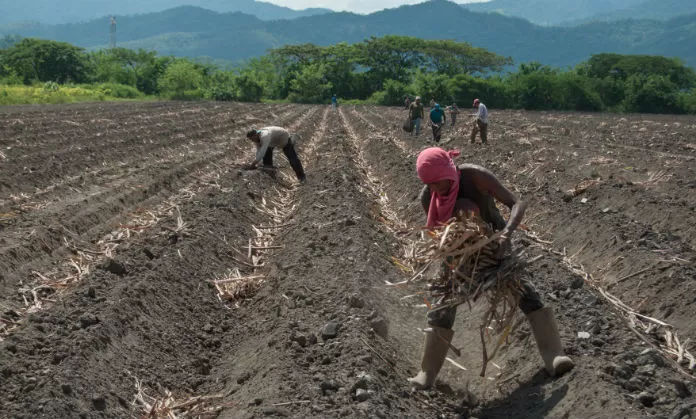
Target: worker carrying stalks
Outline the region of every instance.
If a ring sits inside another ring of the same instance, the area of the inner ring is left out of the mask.
[[[421,122],[424,117],[424,107],[421,101],[421,96],[416,96],[415,100],[409,106],[409,116],[411,127],[411,136],[415,133],[416,137],[420,135]]]
[[[445,223],[460,211],[477,213],[493,230],[503,233],[499,239],[500,248],[509,249],[511,235],[521,222],[527,205],[502,184],[495,175],[485,168],[471,164],[463,164],[457,167],[452,158],[459,153],[434,147],[423,150],[417,158],[417,173],[421,181],[425,184],[420,195],[422,206],[427,216],[427,227],[436,227]],[[526,280],[521,280],[522,289],[519,307],[527,317],[547,372],[552,376],[557,377],[572,369],[574,365],[572,360],[564,355],[556,322],[551,308],[545,307],[532,284]],[[452,329],[456,314],[456,307],[428,312],[428,323],[432,330],[426,334],[420,373],[408,381],[417,388],[428,388],[432,386],[444,362],[454,333]],[[511,208],[510,219],[506,223],[497,208],[494,199]]]
[[[257,151],[255,158],[253,162],[245,166],[246,169],[256,169],[262,162],[264,167],[269,168],[273,168],[273,152],[274,148],[282,148],[283,152],[287,158],[297,177],[300,182],[304,182],[306,177],[301,163],[294,147],[294,142],[286,129],[274,126],[270,126],[259,129],[253,129],[247,132],[246,137],[256,145]]]

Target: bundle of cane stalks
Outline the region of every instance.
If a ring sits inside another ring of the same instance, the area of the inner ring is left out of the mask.
[[[428,288],[434,301],[426,302],[431,312],[448,309],[467,303],[471,309],[471,302],[485,296],[488,304],[480,327],[481,339],[483,346],[483,365],[481,376],[485,376],[487,365],[518,324],[516,320],[517,308],[522,289],[520,282],[521,266],[517,255],[502,253],[499,242],[500,233],[496,233],[479,217],[472,214],[461,214],[441,227],[424,231],[424,239],[417,242],[412,253],[414,262],[423,266],[429,266],[435,263],[441,263],[443,267],[437,278],[431,281]],[[493,350],[489,357],[486,345],[486,340],[495,342]]]

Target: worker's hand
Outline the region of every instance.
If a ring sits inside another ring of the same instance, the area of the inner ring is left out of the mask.
[[[498,260],[502,260],[511,249],[510,233],[503,231],[501,235],[497,240],[498,244],[498,250],[496,256]]]

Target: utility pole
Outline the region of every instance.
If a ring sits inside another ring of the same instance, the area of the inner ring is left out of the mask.
[[[116,47],[116,20],[115,16],[111,16],[110,23],[110,41],[109,45],[110,49],[112,49]]]

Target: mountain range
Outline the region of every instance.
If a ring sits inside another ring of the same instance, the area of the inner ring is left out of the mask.
[[[130,15],[160,12],[172,8],[194,4],[199,7],[223,13],[230,12],[240,12],[252,15],[264,20],[292,19],[300,17],[322,14],[332,12],[332,10],[319,8],[296,10],[261,1],[249,0],[182,0],[121,0],[115,1],[97,0],[0,0],[0,25],[21,22],[32,22],[48,24],[58,24],[82,22],[110,15]]]
[[[110,15],[131,15],[160,12],[181,6],[192,5],[221,13],[240,12],[255,16],[262,20],[294,19],[301,17],[330,13],[333,11],[323,8],[313,8],[302,10],[296,10],[257,0],[160,0],[121,0],[116,2],[104,0],[0,0],[0,25],[21,22],[31,22],[47,24],[57,24],[83,22]],[[696,13],[696,0],[663,0],[659,2],[652,0],[493,0],[484,2],[461,4],[472,11],[497,13],[512,17],[521,17],[539,25],[575,25],[592,21],[612,21],[629,18],[665,20],[685,14]],[[460,3],[466,0],[456,0]]]
[[[569,25],[586,23],[593,21],[613,21],[627,19],[647,19],[666,20],[683,15],[693,14],[696,13],[696,0],[662,0],[658,3],[652,0],[645,0],[642,2],[633,6],[604,12],[580,19],[576,18],[559,22],[561,24]]]
[[[493,12],[513,17],[520,17],[540,25],[572,25],[596,21],[613,21],[630,18],[637,19],[646,19],[665,20],[687,14],[696,13],[696,0],[664,0],[657,2],[653,0],[494,0],[487,2],[466,4],[462,5],[472,11],[485,12]]]
[[[370,37],[392,34],[413,36],[426,39],[449,39],[466,42],[512,58],[517,62],[537,61],[559,67],[574,65],[596,53],[607,52],[662,55],[679,57],[689,65],[696,65],[696,14],[679,17],[665,22],[654,20],[628,20],[616,22],[596,22],[570,27],[550,27],[535,25],[523,19],[507,17],[496,13],[477,13],[445,0],[433,0],[426,3],[386,10],[367,15],[361,15],[342,12],[297,18],[292,20],[268,22],[240,12],[219,13],[197,7],[185,6],[158,13],[117,17],[117,44],[122,47],[151,49],[163,54],[194,57],[206,56],[234,62],[266,53],[267,49],[288,44],[312,43],[326,45],[342,42],[355,43]],[[13,34],[65,41],[88,48],[106,47],[109,39],[109,18],[103,18],[79,24],[47,25],[16,25],[0,27],[0,34]]]

